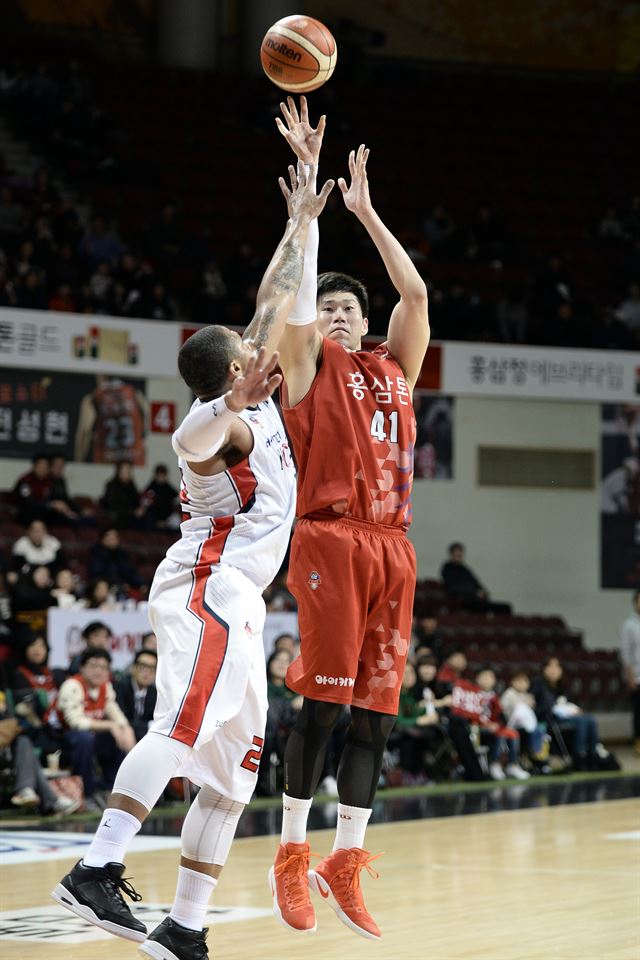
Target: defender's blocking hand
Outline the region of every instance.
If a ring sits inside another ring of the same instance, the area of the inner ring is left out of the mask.
[[[228,408],[234,412],[239,413],[249,406],[253,406],[267,399],[271,396],[282,380],[282,375],[273,373],[279,361],[279,353],[275,351],[267,363],[267,352],[265,347],[261,347],[256,355],[249,358],[244,374],[234,380],[231,390],[225,396],[225,401]]]
[[[307,218],[309,221],[318,217],[324,208],[327,199],[335,184],[334,180],[330,179],[323,186],[319,194],[316,194],[317,165],[313,164],[308,174],[305,171],[303,163],[299,160],[297,173],[292,164],[288,168],[291,187],[287,185],[285,179],[280,177],[278,182],[287,203],[288,214],[291,221],[297,217]]]

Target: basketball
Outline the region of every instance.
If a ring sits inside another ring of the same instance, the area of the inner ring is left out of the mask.
[[[262,66],[268,78],[279,87],[289,92],[305,93],[318,89],[332,76],[337,60],[337,48],[333,35],[324,24],[310,17],[292,15],[279,20],[268,30],[262,42],[260,55]]]

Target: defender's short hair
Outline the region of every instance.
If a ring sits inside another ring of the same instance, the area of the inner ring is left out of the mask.
[[[180,374],[187,385],[199,399],[213,399],[222,395],[227,381],[229,364],[238,354],[238,347],[227,328],[220,325],[210,325],[200,329],[183,344],[178,355],[178,367]]]
[[[332,271],[321,274],[318,278],[317,285],[317,301],[322,297],[331,293],[344,292],[352,293],[358,300],[361,310],[363,318],[368,317],[369,307],[369,300],[367,291],[364,285],[358,280],[346,274]]]

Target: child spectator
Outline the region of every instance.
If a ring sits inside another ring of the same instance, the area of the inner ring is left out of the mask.
[[[117,701],[133,730],[137,741],[145,736],[152,721],[157,699],[157,689],[155,685],[155,681],[157,662],[157,654],[150,650],[143,649],[137,652],[130,670],[130,674],[123,677],[116,683],[115,688]]]
[[[496,677],[492,667],[483,667],[476,673],[476,682],[459,679],[452,689],[452,712],[468,721],[479,728],[482,742],[488,746],[489,775],[495,780],[505,780],[505,775],[519,779],[529,779],[529,774],[519,764],[519,737],[516,731],[505,725],[498,696],[495,692]],[[507,767],[503,770],[500,760],[501,754],[506,751],[508,755]]]
[[[549,750],[543,751],[546,741],[546,726],[538,721],[535,711],[535,697],[529,692],[530,682],[528,674],[523,670],[518,670],[512,675],[511,686],[507,688],[500,699],[501,707],[505,717],[507,725],[516,730],[522,735],[522,730],[527,734],[529,749],[533,759],[541,762],[545,760]]]
[[[532,685],[532,692],[535,698],[536,712],[540,720],[549,722],[550,719],[558,722],[561,732],[571,731],[574,735],[572,752],[574,769],[585,770],[598,767],[598,733],[597,722],[593,716],[586,714],[575,704],[568,701],[562,683],[563,669],[558,658],[552,655],[543,665],[542,675],[534,678]]]
[[[432,745],[434,741],[442,741],[443,733],[438,727],[440,718],[436,708],[446,704],[450,698],[445,701],[436,701],[430,687],[422,687],[429,695],[427,699],[422,698],[416,670],[409,660],[405,667],[401,689],[398,716],[394,730],[398,735],[396,740],[400,755],[400,767],[411,777],[419,777],[427,772],[426,752]],[[435,677],[435,659],[433,663],[433,677]]]
[[[101,649],[88,649],[81,655],[79,673],[65,681],[60,688],[58,699],[58,710],[65,728],[64,739],[65,747],[73,772],[81,776],[83,780],[86,808],[90,810],[100,809],[95,797],[97,786],[95,767],[97,761],[102,773],[102,786],[111,791],[117,771],[124,756],[135,745],[135,734],[116,701],[115,691],[109,679],[111,659],[109,652]]]
[[[57,572],[51,594],[55,599],[58,606],[64,609],[78,608],[84,606],[78,598],[75,591],[73,574],[70,570],[65,568]]]
[[[89,582],[86,589],[84,601],[85,607],[89,609],[110,610],[114,610],[119,609],[119,604],[114,595],[107,580],[99,578]]]
[[[451,647],[445,653],[445,658],[443,663],[437,673],[437,680],[443,693],[451,693],[453,687],[462,677],[467,666],[467,658],[463,647]]]

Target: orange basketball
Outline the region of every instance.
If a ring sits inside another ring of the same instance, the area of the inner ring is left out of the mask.
[[[262,42],[260,54],[263,68],[267,76],[279,87],[290,92],[305,93],[316,89],[326,82],[332,74],[337,60],[337,47],[333,36],[326,26],[317,20],[301,15],[293,15],[279,20],[267,32]]]

